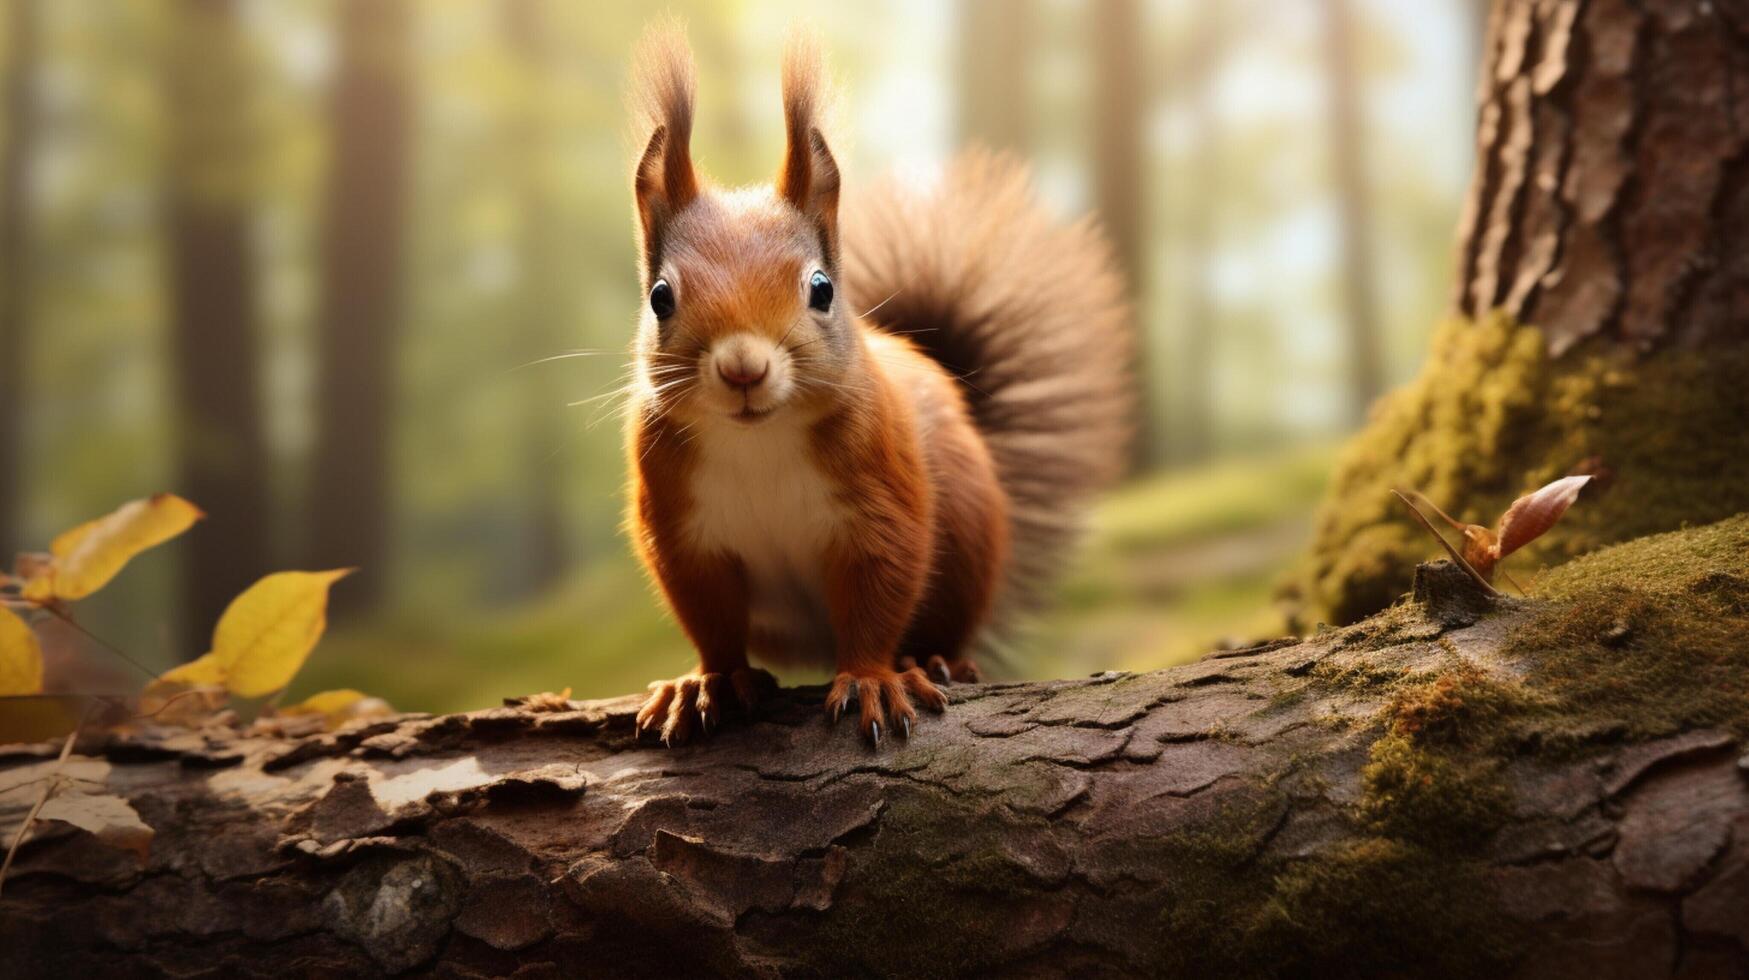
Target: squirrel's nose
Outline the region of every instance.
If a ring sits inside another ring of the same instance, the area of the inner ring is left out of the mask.
[[[717,371],[724,381],[732,387],[748,389],[760,384],[768,374],[769,361],[764,359],[754,360],[750,358],[726,358],[717,360]]]

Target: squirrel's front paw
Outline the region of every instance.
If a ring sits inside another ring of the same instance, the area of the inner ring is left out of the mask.
[[[927,675],[940,684],[959,683],[976,683],[981,680],[981,672],[974,660],[962,655],[950,661],[939,655],[931,655],[922,667]],[[903,672],[919,666],[914,657],[902,656],[897,659],[896,666],[899,671]]]
[[[874,667],[842,672],[836,676],[825,700],[826,709],[835,723],[853,699],[860,704],[860,732],[878,746],[884,733],[897,730],[908,738],[916,716],[913,699],[937,712],[945,711],[947,697],[918,669],[912,668],[902,672],[883,667]]]
[[[654,682],[649,686],[649,692],[637,715],[635,734],[640,737],[647,731],[659,731],[663,743],[670,746],[682,744],[690,739],[695,730],[707,735],[719,725],[724,705],[732,699],[750,711],[763,696],[776,688],[776,681],[767,671],[743,667],[727,675],[716,673],[693,674],[674,679]]]

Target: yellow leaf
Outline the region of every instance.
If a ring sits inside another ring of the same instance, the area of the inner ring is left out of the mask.
[[[51,599],[75,600],[91,595],[112,579],[133,556],[182,533],[205,515],[186,500],[172,494],[163,493],[130,502],[111,513],[61,534],[51,542],[52,561],[26,582],[23,596],[36,602]]]
[[[0,699],[0,745],[15,743],[31,743],[63,738],[79,725],[89,699],[79,695],[52,695],[10,696]]]
[[[0,604],[0,695],[32,695],[41,691],[43,680],[43,660],[39,641],[31,627],[20,617],[4,606]]]
[[[193,661],[182,664],[160,675],[154,686],[161,684],[174,684],[189,687],[195,687],[225,684],[225,667],[214,653],[209,652]]]
[[[350,720],[379,716],[392,712],[386,702],[353,689],[339,689],[317,693],[296,704],[278,709],[278,713],[284,715],[320,715],[330,727],[336,727]]]
[[[321,572],[280,572],[264,577],[231,602],[215,629],[211,655],[221,664],[225,684],[232,693],[245,697],[260,697],[285,687],[294,678],[325,629],[328,594],[331,584],[351,572],[351,568]]]
[[[317,693],[296,704],[280,708],[279,713],[288,715],[319,714],[332,717],[347,714],[355,703],[368,697],[361,692],[354,689],[337,689]]]

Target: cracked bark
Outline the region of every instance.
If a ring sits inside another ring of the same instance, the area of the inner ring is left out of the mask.
[[[394,719],[300,737],[158,728],[88,738],[76,758],[86,786],[125,796],[158,834],[144,862],[68,827],[45,824],[26,845],[0,902],[0,972],[7,976],[357,974],[546,975],[1184,974],[1185,912],[1206,899],[1194,841],[1218,840],[1226,875],[1268,883],[1344,848],[1368,830],[1358,812],[1384,695],[1361,687],[1304,685],[1355,671],[1424,672],[1464,660],[1491,676],[1523,675],[1503,644],[1534,603],[1490,604],[1450,567],[1429,566],[1409,614],[1237,651],[1171,670],[1052,682],[956,686],[948,713],[876,752],[822,720],[819,689],[794,689],[703,743],[670,752],[632,738],[633,698]],[[1663,739],[1556,757],[1530,747],[1504,764],[1510,801],[1501,827],[1471,852],[1493,928],[1532,928],[1537,940],[1514,955],[1519,976],[1714,974],[1749,967],[1749,788],[1734,735],[1694,729]],[[45,751],[14,749],[0,763],[0,787],[25,784],[49,764]],[[1327,953],[1378,963],[1380,937],[1364,921]],[[1414,930],[1401,954],[1423,975],[1452,972],[1452,945],[1417,950]],[[0,827],[15,825],[33,791],[0,795]],[[1202,969],[1221,966],[1226,950],[1196,947]]]
[[[1742,237],[1749,220],[1749,8],[1739,0],[1702,4],[1686,0],[1505,0],[1496,6],[1485,45],[1487,60],[1479,88],[1478,167],[1460,232],[1459,311],[1474,318],[1497,308],[1542,328],[1555,355],[1593,336],[1643,351],[1670,340],[1690,346],[1744,341],[1749,317],[1749,267]]]

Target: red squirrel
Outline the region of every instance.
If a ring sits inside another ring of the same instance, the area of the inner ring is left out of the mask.
[[[774,185],[726,190],[710,186],[689,155],[696,86],[691,57],[678,33],[661,30],[641,45],[636,68],[645,125],[633,178],[644,304],[634,346],[636,376],[628,414],[629,530],[635,549],[700,656],[695,672],[651,685],[636,724],[673,745],[714,727],[732,703],[748,708],[776,682],[749,662],[831,662],[837,671],[824,703],[834,721],[855,701],[863,736],[878,744],[884,732],[911,735],[918,705],[944,711],[943,683],[978,679],[972,647],[1037,603],[1072,539],[1085,498],[1121,473],[1131,410],[1131,338],[1123,292],[1108,247],[1090,222],[1063,226],[1044,216],[1019,165],[981,153],[957,158],[933,193],[916,194],[889,183],[841,202],[841,173],[821,128],[822,70],[815,46],[802,36],[790,41],[782,75],[785,153]]]

